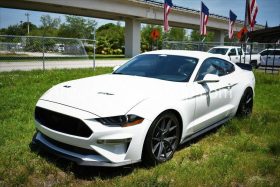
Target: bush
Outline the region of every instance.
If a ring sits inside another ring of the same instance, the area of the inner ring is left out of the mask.
[[[93,46],[85,46],[85,50],[87,53],[88,55],[90,51],[92,54],[93,52]]]

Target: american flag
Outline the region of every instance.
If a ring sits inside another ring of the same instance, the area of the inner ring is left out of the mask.
[[[232,39],[234,35],[234,25],[237,17],[236,14],[234,14],[230,9],[229,16],[229,39]]]
[[[200,35],[206,35],[207,33],[206,27],[208,20],[209,14],[209,10],[202,1],[201,3],[201,7],[200,22]]]
[[[168,19],[168,15],[171,11],[171,7],[173,6],[172,0],[165,0],[164,3],[164,30],[166,33],[169,29]]]
[[[248,20],[252,31],[254,28],[254,26],[256,22],[256,18],[258,11],[258,6],[256,0],[249,0],[248,9]]]

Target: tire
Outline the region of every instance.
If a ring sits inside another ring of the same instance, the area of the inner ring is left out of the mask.
[[[253,107],[253,92],[251,88],[247,88],[244,92],[239,104],[237,112],[237,116],[242,117],[246,117],[250,115],[251,115]]]
[[[175,152],[179,142],[180,132],[181,134],[180,129],[179,122],[175,114],[171,112],[164,112],[155,119],[148,131],[144,144],[142,158],[143,163],[148,166],[152,166],[170,160],[173,156],[174,152]]]
[[[254,60],[250,62],[250,64],[253,68],[257,69],[258,68],[257,61]]]

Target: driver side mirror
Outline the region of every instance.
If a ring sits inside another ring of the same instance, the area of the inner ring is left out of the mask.
[[[219,82],[220,80],[219,76],[214,74],[206,74],[203,79],[204,80],[197,81],[198,84],[202,84],[215,82]]]
[[[113,72],[117,70],[120,66],[121,65],[118,65],[113,68]]]

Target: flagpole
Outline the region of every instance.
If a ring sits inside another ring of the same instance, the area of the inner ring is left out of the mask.
[[[248,22],[248,10],[249,6],[248,8],[249,4],[249,0],[246,0],[245,11],[244,27],[245,28],[247,28]],[[244,36],[244,42],[246,48],[247,38],[247,31]],[[244,64],[245,62],[245,53],[244,55]]]

